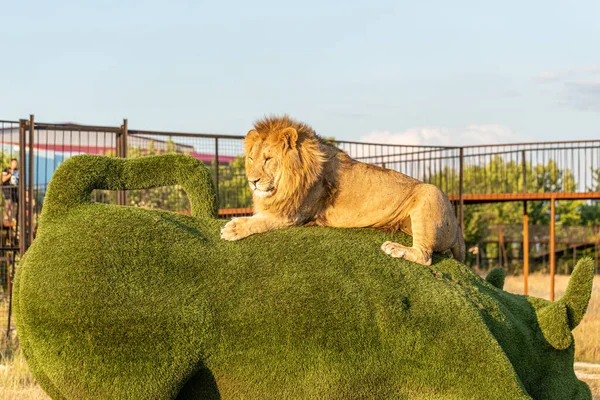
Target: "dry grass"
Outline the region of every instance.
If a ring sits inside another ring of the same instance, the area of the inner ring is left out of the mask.
[[[0,400],[45,400],[50,399],[34,380],[27,366],[26,362],[18,345],[13,345],[4,352],[0,354]],[[6,348],[4,343],[0,343],[1,348]]]
[[[588,384],[591,389],[593,396],[593,400],[600,400],[600,364],[596,364],[576,363],[575,368],[578,378],[584,381]]]

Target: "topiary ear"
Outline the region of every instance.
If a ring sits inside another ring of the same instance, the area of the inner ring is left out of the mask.
[[[563,350],[569,347],[572,342],[571,330],[575,328],[581,321],[584,315],[591,297],[593,287],[594,271],[594,262],[591,258],[587,257],[580,260],[573,271],[564,295],[559,301],[551,303],[540,308],[536,312],[539,326],[546,340],[556,349]]]
[[[486,277],[485,280],[494,286],[499,289],[503,289],[506,274],[503,268],[501,267],[496,267],[489,272]]]
[[[562,303],[556,302],[536,312],[539,326],[545,338],[552,347],[559,350],[563,350],[569,347],[572,342],[572,336],[568,324],[567,307]]]
[[[255,130],[253,129],[249,131],[248,132],[244,140],[244,143],[246,152],[247,154],[252,147],[255,142],[260,138],[260,134]]]
[[[279,132],[278,136],[278,140],[284,144],[284,149],[290,149],[292,150],[296,148],[297,138],[298,140],[298,134],[296,129],[292,127],[289,127]]]

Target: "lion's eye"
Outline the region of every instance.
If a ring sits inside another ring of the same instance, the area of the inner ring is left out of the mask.
[[[251,162],[253,162],[253,158],[249,157],[248,156],[248,160]]]
[[[269,158],[265,158],[265,164],[266,164],[271,160],[270,156]]]

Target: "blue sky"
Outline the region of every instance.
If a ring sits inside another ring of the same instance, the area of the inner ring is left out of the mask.
[[[600,1],[512,1],[492,2],[470,1],[256,1],[252,2],[154,1],[56,1],[5,2],[0,20],[0,119],[18,119],[34,112],[38,121],[119,125],[125,116],[132,128],[232,134],[244,134],[256,118],[273,113],[287,113],[312,125],[319,133],[340,139],[411,143],[443,144],[584,139],[600,138]]]

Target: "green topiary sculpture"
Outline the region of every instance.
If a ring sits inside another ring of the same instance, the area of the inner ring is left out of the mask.
[[[17,327],[22,347],[35,378],[54,399],[498,399],[591,399],[589,388],[575,377],[573,366],[574,346],[571,331],[582,319],[591,294],[593,266],[589,259],[578,262],[565,297],[556,303],[502,291],[503,275],[495,271],[489,282],[477,276],[467,266],[437,254],[431,267],[389,257],[378,249],[386,239],[410,245],[410,237],[367,229],[340,229],[309,227],[273,231],[232,243],[218,238],[224,222],[216,219],[215,192],[207,169],[198,161],[186,156],[166,155],[129,160],[83,155],[64,161],[50,183],[36,239],[20,265],[14,286]],[[192,217],[164,211],[90,203],[92,189],[139,189],[178,183],[184,187],[192,204]]]

